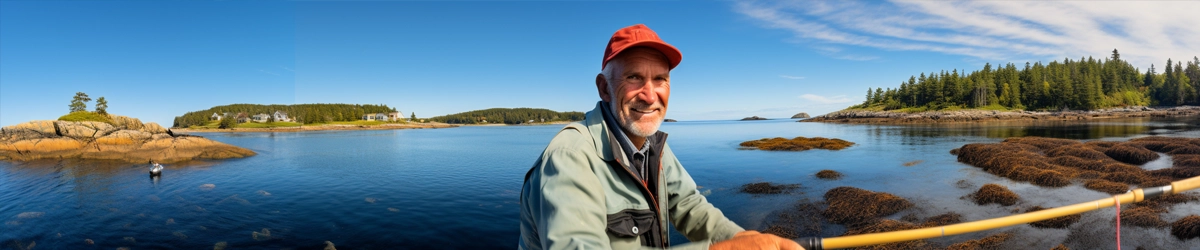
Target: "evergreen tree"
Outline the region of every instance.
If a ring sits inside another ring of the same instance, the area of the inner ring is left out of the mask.
[[[86,111],[87,107],[86,102],[93,100],[85,93],[81,92],[77,92],[73,98],[69,106],[71,112],[75,112]]]
[[[100,97],[95,101],[97,101],[95,109],[95,112],[101,114],[107,114],[106,110],[108,106],[106,99],[104,97]]]

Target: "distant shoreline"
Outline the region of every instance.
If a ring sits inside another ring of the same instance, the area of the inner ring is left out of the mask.
[[[954,123],[974,123],[996,121],[1075,121],[1120,118],[1141,117],[1175,117],[1200,116],[1200,107],[1194,106],[1179,106],[1154,108],[1148,107],[1126,107],[1087,111],[1059,111],[1051,112],[1017,111],[964,110],[948,111],[931,111],[912,113],[890,111],[844,110],[798,121],[801,122],[818,122],[860,124],[931,124]]]
[[[457,124],[435,123],[420,123],[394,124],[371,125],[336,125],[332,124],[322,125],[309,125],[286,127],[256,128],[209,129],[172,128],[171,132],[182,133],[244,133],[267,132],[297,132],[320,131],[362,130],[381,130],[404,129],[427,129],[452,128],[462,126]]]
[[[563,125],[571,123],[571,121],[557,121],[555,122],[534,123],[516,124],[493,123],[487,124],[453,124],[451,125],[470,126],[528,126],[551,125]]]

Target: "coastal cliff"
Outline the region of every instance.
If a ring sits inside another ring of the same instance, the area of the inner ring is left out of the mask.
[[[196,136],[175,134],[171,131],[155,123],[141,123],[138,119],[113,115],[111,123],[88,121],[75,122],[67,121],[33,121],[6,127],[0,129],[0,160],[15,161],[29,161],[43,159],[65,159],[112,160],[133,163],[144,163],[151,161],[166,163],[180,162],[189,160],[239,158],[256,155],[253,151]]]
[[[1181,106],[1166,108],[1134,107],[1115,108],[1087,111],[1068,111],[1046,112],[1022,111],[957,110],[953,111],[932,111],[912,113],[889,111],[851,110],[842,110],[803,120],[798,122],[865,123],[896,124],[962,123],[1008,120],[1018,121],[1022,120],[1035,121],[1033,120],[1066,121],[1134,117],[1167,117],[1196,116],[1200,115],[1200,107],[1192,106]]]

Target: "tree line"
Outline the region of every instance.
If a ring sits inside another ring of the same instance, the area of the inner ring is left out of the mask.
[[[1189,62],[1167,60],[1162,73],[1153,65],[1143,73],[1122,59],[1115,48],[1110,58],[1097,60],[1090,57],[1073,60],[1065,57],[1062,62],[1052,61],[1047,64],[1026,62],[1022,69],[1011,63],[993,68],[990,63],[984,65],[983,69],[968,73],[955,70],[911,76],[897,88],[882,88],[868,89],[865,102],[849,108],[893,110],[899,109],[936,110],[951,108],[1003,107],[1009,109],[1036,110],[1088,110],[1122,106],[1171,106],[1200,104],[1200,58],[1195,57]]]
[[[173,127],[180,127],[201,126],[207,124],[212,118],[213,112],[219,115],[244,113],[250,116],[261,113],[272,114],[276,111],[282,111],[287,113],[289,118],[293,119],[297,122],[305,124],[322,123],[337,121],[351,121],[360,120],[366,114],[397,112],[395,108],[391,108],[386,105],[354,104],[306,104],[282,105],[236,104],[219,106],[204,110],[189,112],[181,116],[175,117]]]
[[[433,121],[454,124],[480,124],[491,123],[520,124],[531,122],[575,121],[584,120],[584,113],[572,111],[566,112],[559,112],[546,109],[524,108],[494,108],[488,109],[471,111],[429,118]]]

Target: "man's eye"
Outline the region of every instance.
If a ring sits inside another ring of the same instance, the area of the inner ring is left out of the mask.
[[[627,76],[627,78],[625,79],[632,80],[640,80],[641,78],[640,76],[632,75],[631,76]]]

